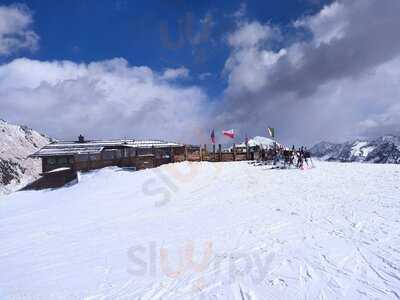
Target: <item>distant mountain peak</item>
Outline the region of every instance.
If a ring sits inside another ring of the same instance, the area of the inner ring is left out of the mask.
[[[359,138],[353,141],[349,141],[344,143],[339,143],[321,142],[312,147],[310,150],[313,156],[317,157],[323,160],[331,161],[352,162],[388,163],[400,164],[400,137],[393,135],[386,135],[373,139],[368,138],[366,139],[361,139]]]

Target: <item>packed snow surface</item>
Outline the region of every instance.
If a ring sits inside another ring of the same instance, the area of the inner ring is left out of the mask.
[[[55,190],[20,192],[0,197],[0,299],[262,299],[400,299],[400,169],[399,165],[349,164],[317,162],[316,168],[307,170],[274,170],[250,165],[246,162],[214,163],[175,163],[150,170],[131,172],[110,168],[82,175],[78,184]]]

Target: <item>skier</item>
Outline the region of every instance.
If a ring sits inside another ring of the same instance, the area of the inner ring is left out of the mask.
[[[262,161],[264,162],[266,159],[266,152],[264,148],[262,148],[261,153]]]
[[[298,151],[297,154],[298,159],[297,162],[297,168],[301,168],[303,167],[304,151],[302,146]]]
[[[275,145],[275,148],[273,150],[273,165],[276,166],[279,160],[279,151],[277,147]]]
[[[295,153],[296,153],[295,146],[293,145],[291,150],[290,157],[290,165],[294,165],[294,161]]]
[[[308,161],[309,155],[309,154],[306,147],[304,147],[303,152],[304,161],[307,165],[308,167],[309,165]]]
[[[309,150],[307,150],[306,146],[304,152],[304,157],[305,161],[307,164],[308,167],[309,165],[309,160],[312,168],[313,167],[313,163],[311,158],[311,154]]]
[[[284,168],[288,167],[286,166],[288,165],[290,167],[292,163],[292,152],[287,148],[285,148],[283,152],[284,162]]]

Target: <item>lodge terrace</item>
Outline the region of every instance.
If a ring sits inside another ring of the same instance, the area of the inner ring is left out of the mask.
[[[131,139],[109,140],[96,140],[86,141],[83,136],[79,136],[78,141],[56,141],[44,147],[29,157],[34,158],[42,158],[42,169],[41,178],[25,187],[24,190],[35,189],[54,188],[63,186],[68,183],[76,179],[78,172],[83,172],[113,166],[117,166],[129,170],[139,170],[157,167],[161,165],[175,162],[190,161],[222,161],[253,160],[258,158],[256,149],[245,147],[235,147],[235,145],[229,150],[223,151],[221,145],[218,145],[218,151],[214,144],[211,151],[207,151],[207,144],[203,147],[163,141],[157,140],[135,140]]]

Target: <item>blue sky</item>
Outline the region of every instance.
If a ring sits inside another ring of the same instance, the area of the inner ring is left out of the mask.
[[[58,139],[73,139],[81,133],[90,138],[115,138],[119,137],[172,139],[184,142],[202,143],[209,142],[209,133],[214,127],[220,140],[222,130],[236,129],[238,143],[246,136],[266,135],[266,127],[276,127],[280,142],[310,145],[321,140],[341,141],[350,139],[400,133],[400,92],[398,82],[400,66],[400,43],[399,28],[400,0],[353,0],[205,1],[86,1],[9,0],[0,2],[0,117],[13,123],[25,124]]]
[[[138,66],[144,65],[156,70],[186,66],[191,72],[191,81],[203,85],[213,96],[221,93],[225,84],[221,71],[229,54],[229,48],[225,41],[227,34],[235,28],[236,20],[233,16],[242,8],[246,8],[246,18],[279,25],[284,28],[297,18],[318,11],[322,6],[322,2],[308,0],[250,1],[130,1],[126,0],[108,1],[82,0],[55,1],[47,0],[32,0],[17,2],[27,6],[32,12],[35,20],[33,28],[40,37],[40,48],[33,53],[27,51],[6,57],[8,60],[23,55],[32,59],[45,60],[69,60],[77,62],[90,62],[110,59],[123,56],[131,65]],[[198,80],[198,75],[212,73],[206,77],[209,80]],[[16,1],[0,1],[6,5],[14,4]],[[193,41],[199,33],[203,37],[197,42]],[[208,16],[209,22],[203,23]]]

